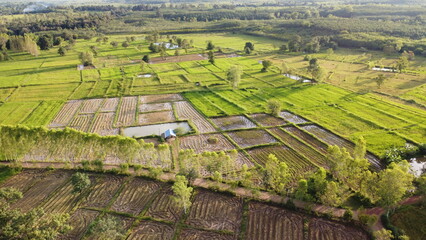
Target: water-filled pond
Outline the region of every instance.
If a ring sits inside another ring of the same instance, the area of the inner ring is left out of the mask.
[[[410,162],[411,168],[412,171],[415,176],[418,177],[425,171],[426,171],[426,158],[424,157],[420,157],[422,158],[412,158]]]
[[[291,79],[298,81],[302,81],[304,83],[308,83],[312,82],[311,80],[307,79],[304,78],[296,75],[286,74],[283,75]]]
[[[155,135],[159,136],[167,130],[170,129],[182,128],[184,131],[184,133],[190,132],[192,130],[188,123],[186,122],[176,122],[174,123],[170,123],[158,124],[142,126],[124,128],[123,132],[125,136],[138,138],[143,137]]]

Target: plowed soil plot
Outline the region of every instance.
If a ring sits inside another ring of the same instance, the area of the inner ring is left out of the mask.
[[[252,118],[263,126],[277,126],[286,124],[286,120],[285,122],[283,119],[272,116],[268,114],[253,114],[249,116],[253,117]]]
[[[63,240],[67,239],[72,240],[77,239],[81,239],[88,228],[90,223],[99,215],[99,212],[95,211],[80,209],[79,209],[73,213],[70,218],[68,222],[73,228],[72,230],[65,235],[59,237],[59,239],[63,239]]]
[[[117,121],[115,125],[118,127],[126,126],[130,126],[134,124],[137,105],[137,97],[123,97],[119,108]]]
[[[86,132],[88,131],[94,117],[94,114],[86,114],[82,115],[79,115],[75,116],[69,125],[69,127],[73,128],[80,131],[84,131]]]
[[[74,116],[81,105],[83,101],[79,100],[71,100],[64,104],[62,108],[58,113],[48,127],[53,128],[64,127],[68,125],[68,124]]]
[[[140,102],[144,104],[151,103],[160,103],[169,102],[180,101],[184,99],[178,94],[163,94],[161,95],[152,95],[140,96]]]
[[[214,127],[186,101],[181,101],[175,103],[177,114],[179,118],[179,120],[191,120],[201,134],[202,133],[214,132],[216,131]]]
[[[230,130],[248,128],[255,128],[256,126],[255,124],[245,117],[243,116],[229,116],[231,117],[227,117],[215,118],[211,119],[220,129],[225,130]]]
[[[104,112],[112,112],[116,111],[119,102],[119,98],[107,98],[102,104],[99,110],[99,111]]]
[[[146,112],[161,111],[170,111],[172,110],[172,106],[171,103],[153,103],[151,104],[141,104],[139,107],[139,111],[142,113]]]
[[[6,181],[1,184],[0,183],[0,188],[4,188],[11,187],[15,188],[22,192],[24,192],[30,187],[38,181],[42,179],[43,175],[44,173],[45,175],[45,170],[24,170],[20,173],[12,177],[7,179]]]
[[[233,144],[221,134],[204,134],[200,135],[188,136],[179,138],[179,147],[182,149],[194,149],[196,153],[199,153],[207,151],[222,151],[231,150],[235,148]]]
[[[308,121],[299,116],[289,112],[285,111],[284,111],[279,114],[279,115],[287,121],[290,122],[297,124],[304,123]]]
[[[127,239],[132,240],[147,240],[145,239],[154,240],[165,240],[172,239],[174,231],[172,227],[166,224],[156,222],[146,221],[142,221],[137,227],[133,229],[132,233],[130,235]]]
[[[244,154],[240,152],[239,151],[237,158],[236,157],[236,162],[237,168],[239,168],[243,166],[245,164],[249,167],[253,167],[254,165],[254,163]]]
[[[299,138],[305,142],[311,145],[311,146],[325,154],[327,153],[328,146],[322,142],[305,132],[293,126],[290,126],[282,128],[295,136]]]
[[[341,147],[345,147],[351,154],[353,152],[355,145],[351,142],[345,139],[338,136],[327,130],[316,125],[305,125],[307,126],[302,126],[301,128],[314,135],[318,138],[325,142],[329,145],[336,145]],[[368,152],[367,151],[366,157],[372,165],[373,167],[377,169],[381,169],[382,168],[382,164],[379,159],[372,154]]]
[[[98,110],[101,105],[101,103],[105,100],[103,99],[87,99],[89,100],[84,100],[84,101],[81,108],[80,109],[79,113],[81,114],[88,113],[94,113]]]
[[[163,221],[174,222],[178,221],[181,216],[183,212],[183,208],[178,206],[174,200],[172,199],[173,193],[170,187],[162,189],[158,196],[157,195],[145,215]]]
[[[214,193],[206,191],[200,191],[196,196],[191,208],[189,215],[186,221],[186,223],[192,226],[212,230],[225,230],[237,233],[239,231],[242,215],[242,200],[237,198]]]
[[[309,226],[309,239],[312,240],[354,240],[352,239],[361,240],[365,240],[370,239],[366,233],[360,229],[329,221],[322,219],[315,218],[310,221]]]
[[[161,112],[155,112],[139,114],[139,118],[138,121],[140,125],[146,125],[159,123],[168,122],[174,122],[175,120],[174,116],[172,111],[163,111]]]
[[[139,214],[146,206],[147,203],[153,198],[155,193],[160,189],[161,185],[157,182],[148,181],[140,178],[135,178],[125,186],[121,193],[112,206],[112,210],[119,212],[129,213],[135,215]]]
[[[60,186],[63,185],[66,180],[68,180],[71,175],[70,172],[60,171],[56,171],[49,174],[45,177],[39,181],[26,192],[24,194],[23,198],[18,201],[12,206],[26,212],[37,206],[54,191]]]
[[[274,134],[280,138],[288,145],[294,149],[298,152],[301,153],[310,160],[324,167],[328,166],[327,165],[327,161],[326,157],[322,155],[318,152],[306,145],[302,142],[292,136],[288,133],[278,128],[274,128],[270,130],[274,133]]]
[[[62,187],[58,189],[54,192],[52,196],[50,196],[48,200],[44,202],[41,206],[46,212],[53,213],[66,213],[70,211],[76,206],[81,199],[81,195],[72,193],[73,189],[73,186],[70,181]],[[93,178],[91,181],[93,182]]]
[[[120,132],[118,128],[113,128],[113,124],[115,112],[101,112],[96,115],[93,121],[93,123],[90,132],[96,133],[103,136],[112,135],[116,135]]]
[[[110,175],[107,175],[97,179],[96,184],[92,188],[90,194],[86,197],[84,202],[80,205],[84,207],[103,208],[109,203],[112,198],[124,181],[123,177],[114,176]]]
[[[277,142],[277,140],[271,135],[265,131],[263,130],[259,130],[253,129],[255,130],[247,130],[232,132],[228,132],[228,134],[240,147],[244,148],[253,146],[258,145],[272,143]]]
[[[296,177],[311,170],[315,169],[315,166],[310,162],[302,157],[294,151],[284,146],[268,146],[270,147],[265,147],[252,149],[247,151],[252,158],[260,165],[264,166],[268,158],[269,154],[274,154],[280,161],[284,161],[288,166],[290,171],[293,175],[293,177]]]
[[[252,240],[303,240],[303,218],[301,215],[279,208],[255,202],[251,202],[249,205],[249,210],[247,227],[245,239]]]
[[[209,239],[214,240],[236,240],[237,238],[232,235],[216,233],[215,232],[205,231],[193,229],[183,229],[178,239],[181,240],[205,240]]]

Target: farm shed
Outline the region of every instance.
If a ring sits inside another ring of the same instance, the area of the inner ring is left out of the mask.
[[[176,135],[172,129],[169,129],[167,130],[162,134],[161,135],[162,138],[166,140],[172,140],[176,138]]]

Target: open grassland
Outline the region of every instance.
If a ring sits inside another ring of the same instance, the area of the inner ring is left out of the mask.
[[[263,203],[250,201],[230,195],[198,189],[193,193],[191,209],[186,213],[171,199],[172,193],[170,184],[162,183],[135,177],[117,176],[106,174],[89,174],[91,181],[91,186],[79,194],[72,194],[70,180],[72,171],[58,170],[24,170],[24,171],[1,182],[0,187],[14,187],[24,192],[24,197],[11,207],[28,211],[36,207],[44,207],[48,212],[67,213],[71,215],[69,222],[73,229],[64,235],[60,235],[59,239],[97,239],[95,235],[91,237],[89,229],[92,224],[105,217],[112,216],[116,218],[125,234],[125,239],[159,239],[163,240],[180,239],[226,239],[235,240],[241,237],[245,239],[304,239],[304,236],[309,236],[313,239],[350,239],[351,235],[358,239],[368,239],[366,233],[361,229],[354,227],[348,227],[342,223],[318,218],[312,216]]]
[[[422,105],[426,105],[425,97],[426,93],[425,84],[425,69],[426,58],[418,56],[409,62],[407,70],[401,73],[395,72],[396,73],[376,71],[372,70],[368,65],[391,67],[395,66],[399,56],[395,54],[388,55],[382,52],[373,51],[369,52],[364,52],[354,49],[342,49],[335,50],[331,55],[323,52],[313,54],[309,54],[312,58],[316,58],[320,59],[319,64],[324,68],[325,74],[324,81],[346,88],[358,91],[373,90],[391,95],[400,97],[407,100],[413,100]],[[292,69],[293,73],[297,73],[310,76],[305,72],[308,65],[308,61],[304,61],[304,56],[298,55],[276,55],[271,58],[279,67],[284,62]],[[374,79],[380,74],[384,74],[386,79],[383,85],[379,88]]]

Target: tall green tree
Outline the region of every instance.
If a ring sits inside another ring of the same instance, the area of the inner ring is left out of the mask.
[[[233,65],[228,71],[227,76],[228,81],[231,83],[233,88],[236,89],[237,89],[239,84],[241,80],[241,75],[243,71],[242,70],[241,66],[237,65]]]
[[[208,60],[210,63],[214,65],[215,63],[215,56],[213,52],[211,51],[209,51],[208,54]]]
[[[265,165],[265,180],[272,189],[281,194],[285,194],[285,189],[289,181],[290,174],[289,171],[287,164],[284,162],[280,162],[275,155],[271,154],[270,154]]]
[[[190,199],[193,191],[192,187],[188,186],[188,180],[184,177],[186,176],[176,175],[176,180],[172,187],[173,193],[174,193],[174,197],[173,198],[178,205],[182,207],[183,207],[185,213],[186,213],[191,204],[191,203]]]
[[[383,207],[388,208],[396,205],[400,201],[402,200],[404,196],[408,191],[413,189],[413,183],[414,177],[409,171],[410,166],[408,162],[404,160],[399,163],[391,163],[387,169],[383,170],[379,173],[378,180],[376,186],[377,190],[376,195],[377,193],[378,203]]]
[[[89,66],[93,65],[93,63],[94,57],[92,52],[91,51],[88,51],[80,53],[79,57],[81,62],[84,66]]]
[[[274,116],[279,116],[279,115],[281,111],[282,106],[280,101],[273,99],[272,99],[267,102],[267,107],[270,113]]]
[[[268,69],[268,68],[272,66],[272,62],[269,60],[263,60],[262,63],[263,68],[261,70],[262,72],[266,72]]]
[[[396,68],[398,69],[400,73],[408,67],[409,63],[409,61],[407,57],[405,56],[401,56],[397,62],[396,64]]]
[[[215,47],[213,43],[211,42],[213,41],[208,41],[207,44],[206,50],[210,50],[210,51],[214,49]]]

